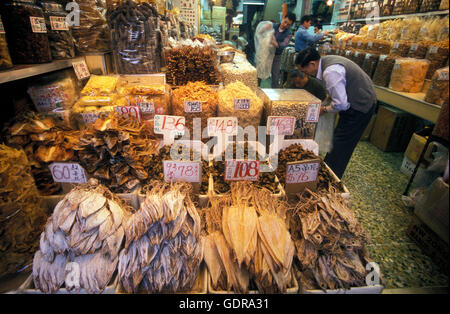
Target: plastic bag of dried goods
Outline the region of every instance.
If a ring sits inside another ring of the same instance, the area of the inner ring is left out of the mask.
[[[272,43],[274,36],[274,31],[272,22],[264,21],[259,23],[256,29],[255,34],[256,61],[257,72],[260,79],[266,79],[270,77],[272,68],[272,64],[275,53],[275,47]]]
[[[319,151],[322,153],[329,153],[332,149],[332,142],[333,138],[335,121],[336,117],[336,113],[330,112],[321,115],[317,124],[315,133],[315,137],[314,141],[319,144]]]
[[[430,63],[428,60],[409,58],[401,58],[397,59],[393,68],[389,85],[389,88],[396,91],[413,93],[417,93],[421,91],[423,86],[427,71]]]
[[[441,106],[449,97],[449,67],[448,67],[437,70],[433,75],[431,85],[427,92],[425,97],[425,101]]]

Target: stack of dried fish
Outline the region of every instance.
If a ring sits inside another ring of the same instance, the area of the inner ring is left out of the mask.
[[[29,164],[26,156],[24,152],[4,145],[0,145],[0,258],[0,277],[4,275],[13,273],[19,270],[31,262],[34,253],[39,245],[39,234],[43,229],[46,220],[48,216],[40,198],[32,176]]]
[[[276,170],[276,174],[282,184],[285,185],[286,177],[287,163],[292,162],[305,160],[312,159],[321,159],[318,176],[317,185],[317,191],[322,192],[330,191],[331,189],[335,189],[342,193],[344,192],[344,188],[342,182],[338,182],[327,169],[325,164],[321,158],[310,151],[304,150],[301,144],[293,144],[282,150],[278,154],[278,166]]]
[[[287,206],[284,202],[272,197],[269,190],[256,188],[246,181],[232,184],[231,194],[218,198],[211,197],[211,208],[202,210],[206,223],[206,235],[203,240],[203,250],[204,258],[210,274],[213,288],[241,293],[247,293],[253,282],[261,293],[283,293],[290,286],[293,279],[291,269],[295,248],[285,221]]]
[[[347,205],[345,200],[337,194],[333,193],[322,196],[309,191],[310,195],[301,197],[296,207],[290,214],[290,230],[295,243],[299,267],[297,274],[300,287],[305,290],[318,289],[335,289],[365,286],[366,271],[365,266],[370,261],[367,249],[365,245],[368,241],[366,236],[353,212]]]
[[[40,238],[40,250],[35,253],[33,264],[33,279],[35,287],[46,293],[55,293],[64,283],[67,290],[78,292],[83,288],[89,293],[101,293],[111,281],[113,274],[116,270],[124,235],[124,229],[123,224],[132,209],[126,205],[106,188],[98,183],[95,179],[91,179],[87,184],[76,187],[57,204],[51,217],[47,222],[45,229]]]
[[[5,143],[11,146],[24,149],[32,166],[32,173],[35,179],[38,188],[43,195],[49,195],[58,193],[60,189],[60,185],[54,182],[48,167],[52,162],[59,162],[70,161],[74,159],[74,155],[73,146],[77,144],[79,133],[76,131],[69,130],[56,125],[52,118],[45,118],[30,112],[18,117],[15,123],[3,130]]]
[[[172,85],[178,86],[185,85],[189,82],[203,81],[207,84],[217,84],[219,75],[217,65],[217,58],[216,53],[211,46],[196,47],[185,45],[184,45],[170,49],[167,53],[167,82]]]
[[[134,293],[143,291],[156,293],[161,292],[173,292],[190,290],[198,276],[199,266],[202,260],[202,254],[200,240],[200,218],[189,196],[189,185],[182,183],[172,185],[164,184],[159,184],[155,182],[152,190],[148,192],[140,208],[126,223],[125,232],[126,241],[125,248],[121,251],[119,259],[119,272],[120,284],[127,293]]]
[[[128,192],[132,190],[143,180],[147,179],[148,175],[147,169],[152,157],[151,154],[155,152],[158,145],[156,140],[149,139],[148,133],[145,125],[139,126],[136,121],[118,118],[116,114],[113,114],[108,117],[99,119],[88,129],[81,132],[80,140],[80,144],[73,148],[77,151],[80,163],[89,174],[98,179],[116,193]]]

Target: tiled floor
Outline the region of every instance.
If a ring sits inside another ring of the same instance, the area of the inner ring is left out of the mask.
[[[363,227],[370,236],[371,240],[369,250],[374,261],[378,263],[384,279],[384,284],[387,289],[400,288],[437,287],[448,286],[448,277],[442,273],[438,268],[407,236],[406,231],[411,219],[413,212],[402,203],[401,197],[408,182],[408,178],[399,171],[403,157],[403,153],[384,153],[368,142],[360,142],[356,148],[343,179],[345,184],[351,192],[352,205]]]

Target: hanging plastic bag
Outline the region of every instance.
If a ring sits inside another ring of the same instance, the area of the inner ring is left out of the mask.
[[[275,53],[275,48],[272,43],[273,38],[274,34],[273,23],[268,21],[264,21],[259,23],[256,29],[255,36],[256,60],[256,66],[257,70],[258,78],[262,79],[266,79],[270,77],[271,73],[273,60]]]
[[[329,153],[332,149],[332,143],[334,131],[334,127],[336,118],[336,113],[332,112],[327,112],[327,113],[320,115],[318,123],[316,127],[315,140],[319,145],[319,149],[320,153]]]

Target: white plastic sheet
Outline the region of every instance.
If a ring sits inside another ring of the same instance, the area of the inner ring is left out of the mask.
[[[256,60],[256,65],[258,78],[262,79],[266,79],[270,77],[272,68],[272,64],[275,53],[275,47],[272,42],[274,35],[273,23],[269,21],[264,21],[259,23],[256,29],[255,36]]]

